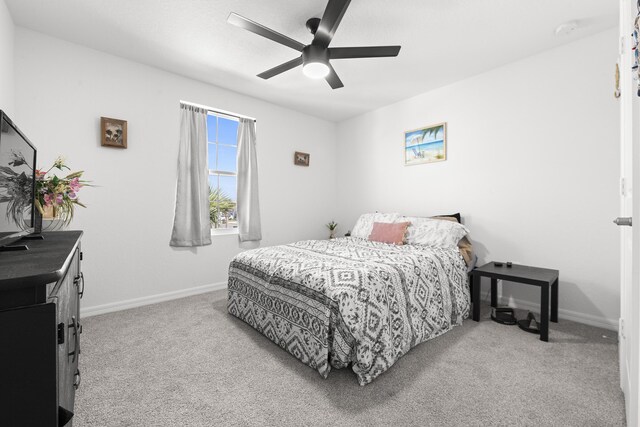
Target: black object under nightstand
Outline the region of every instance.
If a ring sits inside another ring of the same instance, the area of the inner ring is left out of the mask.
[[[497,279],[537,286],[541,287],[540,328],[540,340],[548,341],[549,320],[558,323],[558,311],[559,271],[555,270],[514,264],[509,268],[505,263],[501,266],[495,266],[493,261],[471,271],[472,281],[471,285],[473,306],[472,318],[475,322],[480,320],[480,287],[482,277],[489,277],[491,281],[491,307],[497,307]],[[549,315],[549,303],[551,303],[551,311]],[[551,297],[549,302],[549,292],[551,292]]]

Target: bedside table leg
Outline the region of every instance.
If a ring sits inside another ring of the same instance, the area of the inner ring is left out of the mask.
[[[475,321],[479,321],[480,315],[480,296],[481,280],[481,276],[474,274],[472,282],[473,303],[472,308],[472,319]]]
[[[548,342],[549,316],[549,285],[548,283],[541,286],[541,292],[540,315],[540,340],[543,341]]]
[[[497,303],[497,299],[498,295],[497,290],[497,279],[493,278],[491,278],[491,306],[495,308],[498,304]]]
[[[559,279],[558,277],[552,285],[551,292],[551,314],[550,321],[557,323],[558,321],[558,305],[559,283]]]

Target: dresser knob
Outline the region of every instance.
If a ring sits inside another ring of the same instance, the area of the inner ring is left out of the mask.
[[[74,381],[73,385],[76,390],[78,389],[81,383],[81,374],[79,369],[77,369],[74,375]]]

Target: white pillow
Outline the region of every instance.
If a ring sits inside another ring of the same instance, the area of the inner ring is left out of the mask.
[[[367,213],[361,215],[357,221],[351,232],[351,236],[365,239],[369,239],[368,238],[372,231],[374,222],[391,223],[395,222],[400,215],[397,213]]]
[[[441,220],[429,218],[409,217],[402,217],[401,220],[410,222],[405,239],[407,244],[436,246],[441,247],[451,247],[456,248],[460,240],[469,233],[468,229],[463,225],[453,221]]]

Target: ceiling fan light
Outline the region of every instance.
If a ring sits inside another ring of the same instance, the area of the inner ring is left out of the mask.
[[[318,79],[326,77],[330,71],[328,65],[322,62],[309,62],[303,65],[303,72],[308,78]]]

